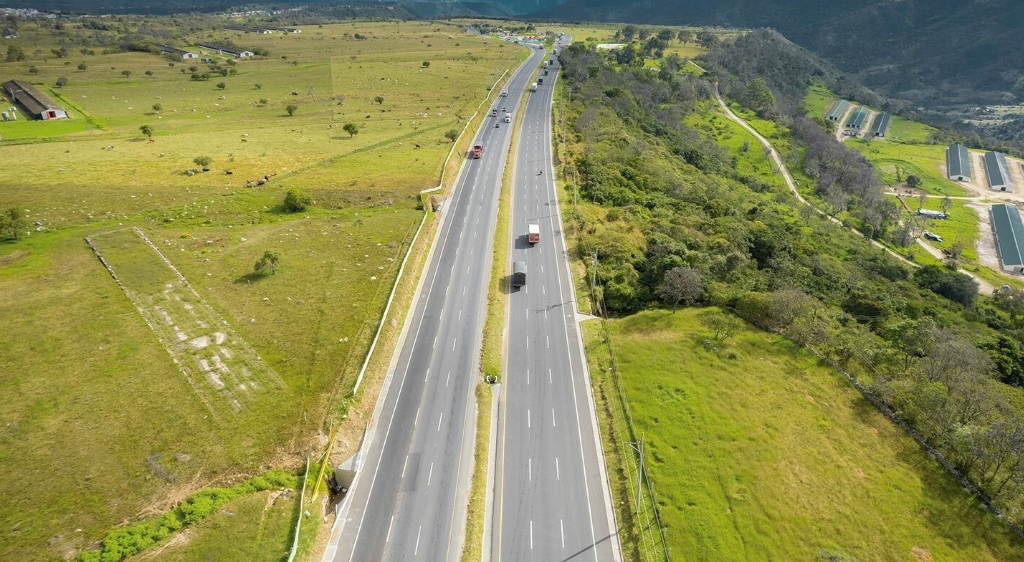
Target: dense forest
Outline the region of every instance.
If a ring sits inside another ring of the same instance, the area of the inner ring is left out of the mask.
[[[606,314],[626,314],[659,304],[700,303],[726,306],[761,326],[784,334],[841,366],[941,453],[1015,523],[1024,520],[1024,305],[1024,297],[1013,291],[981,296],[972,280],[950,268],[935,265],[913,270],[851,231],[802,205],[776,179],[742,171],[738,159],[759,157],[745,146],[740,154],[726,150],[692,124],[708,118],[716,79],[733,100],[760,103],[758,111],[786,125],[795,148],[788,156],[792,166],[815,179],[821,200],[843,205],[868,237],[890,236],[900,228],[869,164],[831,139],[818,124],[802,116],[799,104],[811,78],[827,79],[812,57],[771,31],[759,31],[715,48],[707,57],[709,77],[683,72],[682,60],[648,51],[642,55],[658,64],[657,70],[576,44],[560,53],[571,96],[567,110],[575,143],[569,163],[579,172],[579,207],[568,213],[577,248],[596,277],[595,298]]]

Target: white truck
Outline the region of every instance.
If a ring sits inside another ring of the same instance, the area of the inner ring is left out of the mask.
[[[504,122],[506,123],[510,123],[511,121],[511,113],[506,112],[504,118]]]
[[[533,92],[537,91],[538,87],[538,86],[537,82],[533,82],[530,87],[530,91]]]
[[[528,242],[531,244],[537,244],[540,240],[540,229],[538,224],[528,224]]]

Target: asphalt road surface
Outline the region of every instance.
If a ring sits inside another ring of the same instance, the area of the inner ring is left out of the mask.
[[[473,453],[474,389],[477,379],[500,184],[511,135],[511,124],[503,123],[503,107],[514,113],[531,72],[545,54],[536,49],[507,84],[508,97],[499,97],[494,105],[499,111],[499,118],[487,117],[474,143],[485,146],[482,159],[467,159],[458,182],[443,210],[445,220],[427,266],[392,378],[367,445],[364,462],[339,520],[341,530],[333,560],[340,562],[354,561],[413,560],[433,561],[457,560],[461,551]]]
[[[551,150],[553,89],[559,65],[556,60],[544,77],[544,83],[528,97],[517,151],[512,209],[510,262],[523,261],[527,263],[527,284],[509,294],[507,368],[499,410],[492,545],[492,562],[621,560],[620,549],[610,510],[609,494],[593,409],[587,371],[579,341],[574,300],[553,175]],[[532,246],[527,239],[528,224],[540,225],[540,241]],[[556,48],[560,49],[568,44],[568,38]]]

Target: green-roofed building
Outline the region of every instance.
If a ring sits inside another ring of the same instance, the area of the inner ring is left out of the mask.
[[[878,114],[875,119],[872,128],[872,133],[874,137],[883,138],[887,135],[891,122],[891,115],[887,112]]]
[[[836,122],[840,121],[850,105],[848,101],[844,100],[838,100],[826,114],[826,120]]]
[[[846,129],[854,131],[858,131],[864,127],[868,113],[867,109],[861,106],[854,110],[846,123]]]
[[[1010,174],[1010,169],[1006,159],[1005,154],[998,152],[987,152],[984,157],[986,171],[990,189],[997,191],[1010,192],[1014,191],[1014,182]]]
[[[948,147],[946,156],[947,162],[947,174],[949,178],[954,181],[963,181],[970,182],[972,177],[972,171],[969,152],[965,145],[955,144]]]
[[[992,205],[991,211],[992,221],[1002,268],[1006,271],[1016,273],[1024,273],[1024,227],[1017,207],[1005,204]]]

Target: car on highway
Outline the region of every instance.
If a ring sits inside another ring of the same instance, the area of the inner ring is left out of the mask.
[[[526,285],[527,265],[525,261],[517,261],[513,263],[512,285],[515,289]]]

